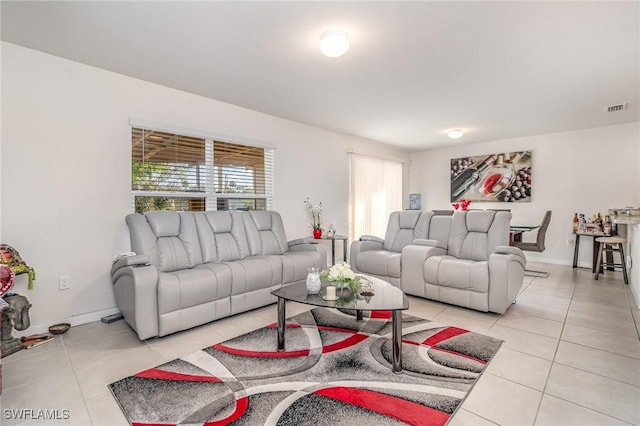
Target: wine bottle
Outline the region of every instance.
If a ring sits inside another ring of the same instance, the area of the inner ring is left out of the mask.
[[[475,183],[479,180],[483,171],[496,161],[496,155],[491,155],[475,167],[471,167],[467,169],[451,181],[451,202],[455,201],[471,187]]]

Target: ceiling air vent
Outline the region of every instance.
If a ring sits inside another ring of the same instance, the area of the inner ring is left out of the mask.
[[[605,108],[607,112],[616,112],[625,110],[628,108],[628,104],[626,103],[622,104],[612,105]]]

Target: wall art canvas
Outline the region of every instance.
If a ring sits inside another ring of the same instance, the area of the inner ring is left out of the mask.
[[[450,201],[455,202],[463,199],[478,202],[530,202],[532,191],[532,156],[531,151],[522,151],[518,152],[507,152],[471,157],[466,157],[451,159],[450,166],[450,174],[451,184]]]

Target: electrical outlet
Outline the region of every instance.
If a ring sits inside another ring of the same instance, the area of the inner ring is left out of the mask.
[[[568,238],[567,241],[567,246],[572,246],[574,245],[574,241],[573,238]]]
[[[626,265],[628,269],[631,269],[632,267],[632,257],[629,255],[627,255],[626,258]]]
[[[71,284],[70,277],[69,275],[62,275],[64,276],[59,276],[59,290],[66,290],[71,288]]]

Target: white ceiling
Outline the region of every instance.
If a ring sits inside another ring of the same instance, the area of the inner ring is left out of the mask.
[[[2,40],[112,71],[307,124],[415,150],[425,149],[453,143],[470,143],[600,126],[640,120],[640,5],[639,1],[613,2],[363,2],[206,2],[162,1],[96,2],[8,1],[1,1]],[[352,49],[342,58],[324,58],[318,51],[319,35],[328,29],[344,29],[350,34]],[[456,142],[446,139],[446,130],[460,127],[468,133]],[[627,111],[606,113],[605,106],[629,102]]]

